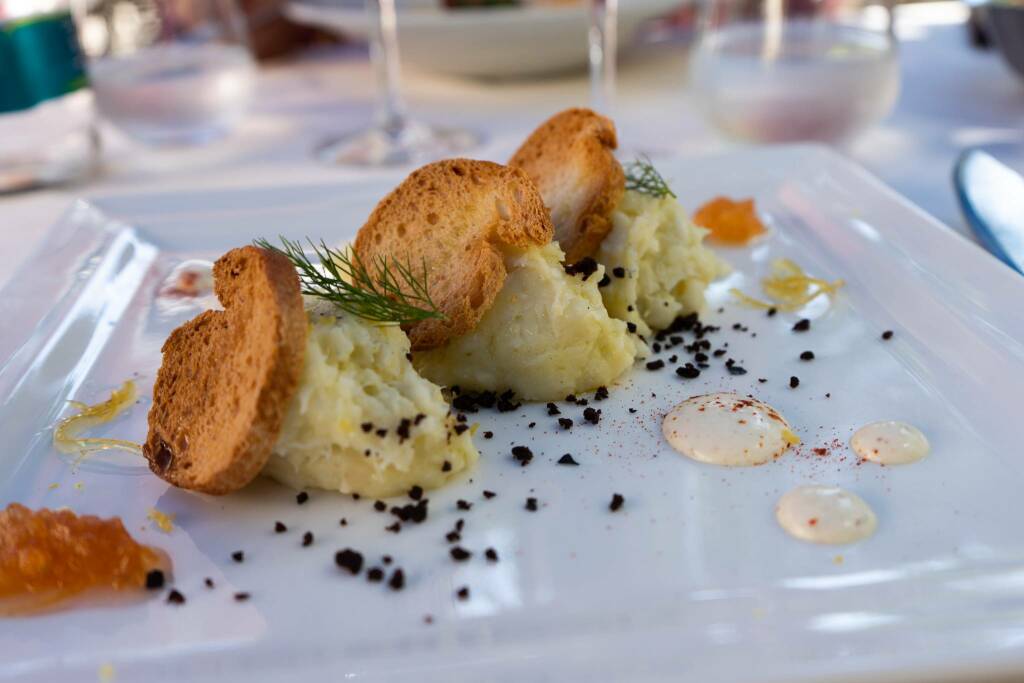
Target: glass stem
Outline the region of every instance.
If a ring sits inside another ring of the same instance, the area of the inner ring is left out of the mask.
[[[590,24],[588,36],[589,46],[591,105],[594,110],[609,114],[614,100],[616,80],[618,0],[590,0]]]
[[[379,125],[392,136],[398,136],[406,127],[406,107],[401,94],[400,71],[395,4],[394,0],[367,0],[367,8],[370,30],[370,54],[376,76],[378,92],[377,117]]]

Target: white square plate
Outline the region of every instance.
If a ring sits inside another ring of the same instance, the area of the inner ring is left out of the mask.
[[[128,456],[95,456],[76,466],[51,448],[51,429],[71,398],[95,402],[137,372],[142,401],[102,433],[141,440],[160,346],[167,333],[196,310],[166,311],[153,302],[170,269],[185,259],[210,258],[259,236],[322,237],[332,243],[350,237],[388,186],[377,184],[127,197],[74,206],[0,298],[0,426],[0,500],[122,517],[134,537],[169,551],[186,604],[175,608],[158,597],[123,607],[95,607],[0,623],[0,680],[89,681],[107,662],[126,681],[416,680],[421,681],[837,681],[976,680],[993,675],[1024,675],[1024,487],[1020,393],[1024,377],[1024,280],[830,151],[814,147],[792,147],[658,162],[689,208],[719,194],[755,197],[771,228],[770,239],[750,249],[723,251],[736,273],[711,288],[708,321],[723,327],[710,338],[750,371],[730,376],[719,358],[694,381],[638,367],[600,405],[604,419],[563,433],[540,404],[507,414],[484,412],[471,416],[494,440],[476,439],[483,459],[471,478],[430,495],[430,518],[395,535],[384,531],[391,517],[347,496],[316,491],[299,507],[293,491],[262,480],[241,493],[217,499],[171,489]],[[750,392],[781,410],[805,443],[772,465],[734,470],[702,465],[676,455],[660,437],[660,415],[686,396],[722,389]],[[812,546],[788,538],[773,521],[774,502],[789,487],[806,482],[837,483],[862,495],[880,515],[877,535],[849,548]],[[811,305],[812,330],[793,334],[794,315],[765,316],[730,300],[729,286],[759,294],[758,280],[778,256],[791,257],[813,274],[847,281],[831,309]],[[934,452],[922,463],[894,469],[858,463],[845,446],[854,428],[877,419],[905,419],[928,434]],[[343,546],[361,550],[372,565],[386,552],[406,571],[407,587],[399,593],[337,571],[332,555]],[[476,553],[468,563],[451,562],[444,537],[459,517],[466,521],[462,544]],[[177,515],[176,528],[166,536],[145,519],[150,507]],[[530,445],[537,457],[527,468],[510,459],[511,443]],[[565,451],[575,454],[578,469],[553,464]],[[606,509],[614,491],[627,498],[621,512]],[[500,563],[483,561],[485,547],[498,549]],[[523,510],[526,496],[539,498],[539,512]],[[305,530],[316,534],[312,547],[299,547]],[[469,601],[454,599],[462,584],[472,589]],[[248,603],[232,601],[234,591],[252,592]],[[474,503],[469,513],[455,509],[460,497]],[[288,524],[287,534],[273,534],[275,519]],[[812,363],[797,360],[806,348],[817,354]],[[826,457],[811,450],[837,440]],[[576,419],[583,408],[562,406],[563,413]]]

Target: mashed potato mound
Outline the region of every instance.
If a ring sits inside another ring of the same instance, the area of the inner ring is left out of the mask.
[[[649,336],[651,331],[666,328],[678,315],[701,311],[705,304],[704,290],[711,281],[728,272],[729,267],[701,243],[708,232],[691,221],[677,200],[671,197],[658,198],[628,190],[612,215],[613,229],[603,242],[595,258],[604,265],[611,277],[611,282],[600,290],[608,311],[613,317],[635,323],[641,336]]]
[[[513,390],[520,398],[543,401],[559,400],[571,393],[579,393],[612,383],[632,365],[638,349],[624,322],[611,318],[605,308],[597,284],[604,274],[601,269],[587,277],[566,275],[562,265],[563,253],[556,243],[545,246],[507,252],[505,258],[508,274],[504,285],[491,308],[486,312],[475,329],[443,347],[414,354],[414,364],[425,377],[440,384],[474,390]]]
[[[435,489],[474,465],[479,457],[468,429],[459,434],[439,387],[418,375],[408,359],[409,340],[397,326],[376,326],[353,316],[311,313],[305,363],[299,387],[286,415],[281,434],[263,473],[294,488],[314,487],[381,498],[405,493],[414,485]]]

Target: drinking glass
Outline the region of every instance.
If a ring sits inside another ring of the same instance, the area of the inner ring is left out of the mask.
[[[899,68],[890,7],[871,0],[708,0],[700,38],[692,59],[691,82],[698,104],[724,133],[741,140],[756,142],[782,142],[809,140],[840,144],[886,115],[894,105],[899,91]]]
[[[589,10],[588,51],[590,79],[590,90],[591,108],[596,111],[610,115],[614,102],[617,70],[617,36],[618,0],[590,0]]]
[[[377,79],[378,99],[376,119],[371,126],[327,140],[316,149],[317,157],[327,163],[345,165],[372,166],[396,166],[455,155],[479,144],[480,137],[467,129],[438,127],[410,119],[401,93],[398,42],[394,0],[366,0],[370,31],[370,55]]]
[[[79,0],[79,37],[90,59],[89,73],[99,114],[134,139],[153,145],[199,144],[221,137],[232,131],[245,115],[254,92],[256,69],[249,51],[245,23],[233,0]]]

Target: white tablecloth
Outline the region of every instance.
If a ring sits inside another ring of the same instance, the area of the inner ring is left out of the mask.
[[[106,169],[102,177],[84,186],[0,199],[0,287],[19,265],[34,253],[44,233],[76,196],[99,196],[124,193],[345,181],[367,172],[320,166],[310,158],[310,148],[325,135],[359,126],[372,117],[374,88],[365,50],[350,47],[316,51],[287,63],[263,69],[254,113],[233,138],[207,148],[187,151],[155,151],[133,146],[114,134],[108,136]],[[958,3],[943,2],[900,7],[897,19],[901,41],[902,93],[893,115],[855,141],[847,153],[927,211],[955,229],[966,231],[950,186],[951,167],[962,148],[978,144],[1006,143],[1024,148],[1024,86],[994,53],[970,49],[963,25],[967,10]],[[502,161],[536,122],[563,107],[588,103],[587,83],[583,74],[540,81],[501,83],[463,81],[406,69],[405,90],[412,110],[420,118],[472,126],[488,136],[477,156]],[[621,138],[632,148],[652,147],[690,153],[715,151],[733,144],[719,137],[701,115],[686,87],[686,44],[672,43],[645,46],[621,64],[616,113]]]

